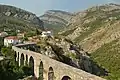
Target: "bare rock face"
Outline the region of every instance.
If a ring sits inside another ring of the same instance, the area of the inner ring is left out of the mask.
[[[80,12],[76,13],[74,17],[72,17],[72,18],[68,25],[69,26],[68,29],[67,29],[60,33],[61,34],[65,36],[66,36],[66,38],[73,40],[75,42],[80,44],[84,50],[90,53],[94,52],[95,51],[103,45],[110,42],[115,40],[119,38],[120,38],[119,33],[120,26],[119,28],[120,22],[119,24],[120,20],[120,5],[114,4],[104,4],[106,5],[97,6],[90,8],[82,12]]]
[[[120,22],[116,22],[115,24],[110,25],[110,27],[106,26],[107,27],[102,27],[98,30],[91,34],[92,35],[84,39],[81,43],[82,47],[83,45],[84,50],[91,52],[93,52],[99,48],[103,45],[107,43],[109,43],[120,38],[120,27],[119,29]]]
[[[45,28],[52,29],[55,31],[56,30],[57,31],[58,29],[58,31],[64,28],[65,28],[65,27],[69,22],[74,15],[74,14],[68,12],[57,10],[51,10],[47,11],[43,14],[45,15],[40,16],[40,18],[45,24]]]
[[[72,13],[62,11],[56,10],[50,10],[48,11],[44,14],[45,15],[40,16],[40,19],[44,21],[52,22],[56,22],[59,23],[64,24],[68,23],[73,15]]]

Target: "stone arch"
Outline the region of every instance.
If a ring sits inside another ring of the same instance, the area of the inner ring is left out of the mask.
[[[24,55],[23,53],[21,54],[20,65],[23,66],[24,64],[24,58],[25,60]]]
[[[26,55],[26,58],[25,65],[28,66],[28,55]]]
[[[16,63],[17,61],[17,53],[18,52],[14,51],[14,57]]]
[[[20,57],[19,56],[19,51],[18,54],[18,61]]]
[[[19,52],[16,54],[18,55],[17,59],[18,57],[17,61],[18,59],[17,65],[21,66],[19,65],[20,63],[20,59]]]
[[[43,80],[43,73],[44,69],[43,66],[43,62],[41,60],[39,67],[39,79],[37,80]]]
[[[34,77],[34,58],[31,56],[29,60],[29,66],[31,70],[31,73]]]
[[[54,71],[52,67],[49,68],[48,76],[48,80],[54,80]]]
[[[68,76],[63,76],[62,80],[73,80]]]

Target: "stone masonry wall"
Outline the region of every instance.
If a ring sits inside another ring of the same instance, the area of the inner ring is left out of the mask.
[[[50,67],[52,67],[54,71],[54,80],[61,80],[63,76],[68,76],[73,80],[106,80],[104,79],[99,77],[91,74],[79,69],[73,67],[65,64],[61,62],[57,61],[46,56],[39,53],[34,52],[32,51],[21,49],[17,47],[13,46],[12,49],[18,53],[19,51],[19,55],[20,57],[23,52],[25,58],[26,54],[28,57],[28,59],[32,56],[34,60],[34,72],[36,77],[39,77],[39,67],[41,60],[43,63],[44,70],[43,77],[44,75],[44,80],[48,80],[48,72]]]

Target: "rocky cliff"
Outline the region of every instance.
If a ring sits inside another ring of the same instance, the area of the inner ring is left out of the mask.
[[[66,24],[68,24],[71,19],[74,15],[74,14],[68,12],[57,10],[51,10],[47,11],[43,14],[45,15],[40,16],[40,19],[45,23],[45,27],[49,29],[53,29],[55,32],[55,30],[58,31],[63,28],[64,28]]]
[[[71,23],[69,25],[69,29],[66,31],[62,32],[62,35],[64,35],[78,43],[80,43],[86,51],[91,52],[93,52],[106,43],[108,43],[119,38],[119,32],[120,18],[119,14],[120,10],[120,5],[112,4],[108,4],[110,5],[105,5],[93,7],[83,12],[78,12],[75,17],[74,16],[71,20]],[[93,46],[90,46],[91,45]]]
[[[62,37],[63,38],[59,37],[54,37],[56,38],[49,38],[41,39],[40,43],[37,44],[40,46],[40,49],[37,50],[41,51],[39,52],[45,55],[49,56],[49,57],[64,63],[72,66],[83,70],[90,73],[100,76],[102,75],[106,75],[107,73],[104,69],[98,66],[90,57],[87,52],[86,52],[81,48],[82,47],[78,45],[69,40]]]

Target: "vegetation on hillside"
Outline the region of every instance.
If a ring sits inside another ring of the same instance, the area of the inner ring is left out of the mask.
[[[120,62],[119,64],[120,58],[120,54],[119,56],[120,50],[120,44],[119,38],[120,40],[120,35],[119,31],[120,27],[119,28],[120,24],[120,5],[112,4],[107,4],[105,5],[97,6],[90,8],[86,10],[82,13],[79,13],[85,15],[83,16],[77,14],[73,19],[75,21],[71,23],[68,28],[70,28],[61,34],[65,36],[68,38],[72,39],[72,37],[75,39],[73,40],[77,43],[81,44],[81,45],[84,49],[84,50],[88,51],[88,54],[91,51],[90,55],[93,60],[94,61],[109,72],[107,77],[106,75],[105,77],[106,79],[111,80],[119,80],[120,78]],[[73,27],[77,29],[73,30]],[[75,37],[73,37],[74,36],[75,34]],[[82,32],[81,30],[82,28]]]
[[[1,51],[2,53],[5,58],[1,61],[0,62],[0,80],[16,80],[21,79],[28,76],[32,75],[31,68],[30,67],[21,65],[22,66],[18,66],[18,62],[15,61],[15,55],[13,51],[12,52],[11,48],[4,47],[4,49],[3,47]]]
[[[44,23],[44,27],[49,30],[52,30],[54,32],[55,36],[59,31],[64,29],[63,25],[59,23],[53,24],[55,23]]]
[[[72,21],[68,27],[68,30],[64,30],[66,31],[61,34],[62,35],[67,36],[72,34],[73,32],[75,33],[79,32],[77,31],[78,27],[81,27],[83,30],[79,33],[77,35],[75,39],[74,40],[74,41],[79,43],[80,42],[89,36],[93,33],[98,29],[101,27],[105,27],[108,23],[111,25],[115,23],[115,22],[120,20],[120,15],[119,17],[120,13],[120,9],[119,8],[115,8],[114,10],[114,5],[116,4],[111,4],[113,5],[106,5],[94,7],[87,9],[84,14],[86,15],[82,17],[80,17],[77,13],[75,17],[73,17],[73,20],[75,20],[73,23]],[[73,31],[73,27],[76,27],[75,31],[74,29]],[[108,8],[111,8],[109,7],[113,8],[112,10]],[[79,20],[76,20],[76,16],[77,18]]]
[[[120,15],[119,17],[120,13],[119,12],[120,10],[113,10],[111,14],[104,11],[104,12],[101,10],[99,9],[93,12],[89,11],[85,17],[85,19],[92,18],[96,17],[96,20],[94,21],[92,21],[89,23],[84,24],[82,27],[86,28],[90,28],[87,30],[82,32],[81,35],[79,35],[76,39],[75,37],[75,42],[79,42],[83,40],[89,36],[91,34],[95,32],[95,30],[99,29],[101,27],[105,27],[107,23],[108,24],[109,23],[110,24],[114,24],[115,22],[120,20]],[[114,18],[116,19],[110,20],[111,17],[111,19]],[[106,17],[101,17],[104,15]],[[102,14],[103,13],[105,14]]]
[[[98,63],[96,64],[98,64],[102,67],[106,69],[109,73],[108,76],[105,76],[106,79],[111,80],[119,80],[120,78],[120,47],[119,40],[114,40],[116,41],[113,41],[109,43],[104,45],[100,48],[94,52],[92,53],[91,54],[92,59]]]
[[[61,35],[66,36],[73,33],[75,30],[76,29],[72,29],[68,30],[62,33]]]
[[[43,29],[43,23],[36,15],[32,13],[21,9],[16,7],[5,5],[0,5],[0,32],[4,32],[3,31],[7,32],[10,36],[14,36],[14,35],[16,36],[18,31],[22,32],[20,33],[27,32],[25,33],[30,32],[35,32],[36,29],[40,29],[39,30]]]
[[[28,67],[23,67],[25,66],[21,67],[17,66],[15,62],[14,64],[13,60],[12,62],[11,59],[5,59],[2,61],[0,61],[0,80],[15,80],[22,79],[23,78],[31,75],[30,68]]]
[[[27,32],[29,30],[35,31],[35,28],[41,29],[39,27],[31,23],[25,22],[27,21],[22,21],[22,20],[11,17],[3,16],[1,17],[0,18],[1,18],[0,21],[0,31],[2,31],[13,32],[11,31],[16,32],[18,30],[22,31],[22,32],[26,31]]]

